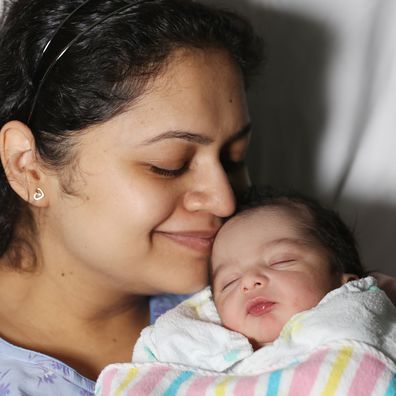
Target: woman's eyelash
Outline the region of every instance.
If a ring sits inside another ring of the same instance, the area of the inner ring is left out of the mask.
[[[233,161],[229,159],[224,159],[223,157],[222,162],[222,164],[225,171],[231,173],[236,171],[244,167],[245,163],[245,161],[244,160],[238,161]]]
[[[152,165],[150,166],[150,170],[155,173],[162,176],[167,177],[174,177],[181,176],[188,168],[188,164],[184,164],[181,168],[175,169],[168,169],[162,168]]]

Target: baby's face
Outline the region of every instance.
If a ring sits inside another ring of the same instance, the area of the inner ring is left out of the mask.
[[[255,348],[274,341],[287,321],[296,313],[313,307],[323,298],[325,294],[341,284],[341,278],[332,273],[326,251],[312,238],[307,237],[298,226],[298,221],[285,209],[266,207],[236,217],[225,224],[218,234],[214,244],[212,256],[213,290],[215,303],[224,326],[241,333],[249,338]]]

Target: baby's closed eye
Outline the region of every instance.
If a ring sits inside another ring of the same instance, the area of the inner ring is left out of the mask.
[[[297,263],[297,259],[288,257],[289,258],[279,258],[272,260],[271,259],[270,266],[272,268],[279,269],[286,268],[293,265]]]
[[[233,278],[230,280],[228,280],[222,284],[224,285],[221,286],[221,290],[223,291],[230,287],[231,286],[236,282],[237,282],[239,278]]]

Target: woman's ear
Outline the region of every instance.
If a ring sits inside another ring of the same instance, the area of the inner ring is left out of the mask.
[[[341,283],[344,284],[350,281],[359,279],[359,277],[357,275],[349,273],[343,273],[341,277]]]
[[[34,199],[38,191],[44,191],[43,183],[44,175],[35,154],[35,141],[32,133],[29,127],[19,121],[10,121],[3,126],[0,131],[0,155],[2,164],[11,187],[22,199],[36,206],[45,206],[45,199]]]

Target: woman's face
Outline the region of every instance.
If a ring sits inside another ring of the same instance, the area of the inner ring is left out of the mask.
[[[50,179],[49,203],[42,234],[44,260],[56,260],[57,268],[87,278],[91,284],[99,282],[117,290],[140,294],[168,292],[181,293],[196,291],[207,283],[207,263],[211,250],[213,238],[221,224],[221,218],[232,214],[234,210],[234,198],[224,165],[236,169],[245,156],[250,129],[243,82],[239,70],[225,53],[218,51],[180,50],[175,53],[166,69],[150,86],[148,91],[126,112],[82,134],[77,147],[78,167],[74,170],[72,188],[76,196],[63,193],[57,176]]]

